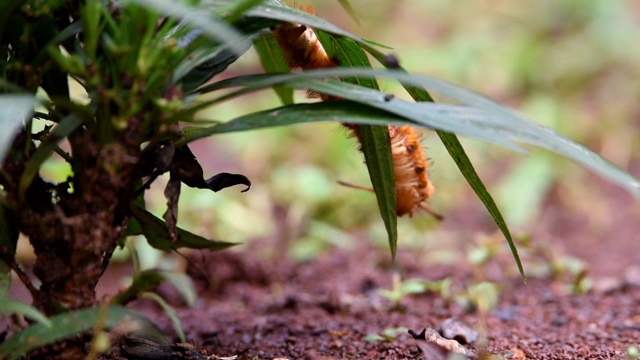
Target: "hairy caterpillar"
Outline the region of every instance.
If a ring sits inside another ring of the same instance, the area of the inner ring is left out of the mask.
[[[317,69],[337,66],[332,60],[331,60],[322,46],[315,33],[311,28],[305,25],[289,23],[283,23],[273,27],[272,30],[274,37],[284,53],[289,66],[292,68],[309,69]],[[309,14],[316,15],[313,7],[309,4],[305,9]]]
[[[428,178],[427,162],[421,144],[421,132],[409,126],[395,126],[389,125],[388,128],[391,145],[395,180],[396,212],[397,216],[411,215],[418,209],[425,210],[438,219],[442,219],[440,215],[432,211],[425,203],[435,190]],[[305,25],[290,23],[283,23],[272,27],[272,34],[283,52],[290,68],[309,69],[316,69],[338,66],[328,55],[314,32],[311,28]],[[326,95],[309,92],[309,97],[319,97],[323,100],[341,100]],[[352,131],[354,135],[359,141],[358,126],[354,124],[342,124]],[[315,15],[312,5],[307,5],[305,10],[310,14]],[[340,182],[341,184],[358,188],[360,187]]]

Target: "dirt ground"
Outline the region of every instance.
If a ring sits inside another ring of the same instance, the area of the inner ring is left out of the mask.
[[[454,264],[434,260],[433,248],[415,249],[400,245],[396,261],[392,262],[387,248],[375,246],[363,236],[349,248],[334,248],[311,261],[296,264],[277,251],[283,246],[273,239],[253,240],[243,251],[199,252],[191,254],[189,272],[195,281],[199,296],[195,307],[187,307],[173,288],[165,283],[157,290],[176,310],[182,321],[187,339],[214,359],[379,359],[446,359],[443,355],[425,353],[417,346],[425,342],[414,340],[407,332],[437,327],[449,318],[461,321],[463,330],[447,336],[460,340],[479,334],[479,340],[462,346],[483,358],[498,354],[497,359],[632,359],[626,355],[630,348],[640,346],[640,206],[624,190],[592,177],[599,210],[586,211],[569,189],[557,185],[547,198],[536,227],[531,230],[531,243],[518,246],[529,278],[525,285],[516,271],[512,257],[481,205],[464,204],[448,213],[438,230],[459,233],[463,243],[476,241],[478,234],[492,234],[500,245],[496,255],[481,265],[472,266],[467,259],[470,246],[458,247],[459,256]],[[403,296],[397,304],[381,294],[380,289],[392,289],[394,273],[401,279],[420,279],[433,282],[450,278],[449,292],[429,291]],[[177,340],[174,328],[163,311],[152,301],[138,300],[130,305],[147,315],[165,332]],[[112,264],[99,285],[98,294],[113,293],[123,277],[132,273],[129,266]],[[483,281],[500,290],[496,302],[491,304],[491,294],[473,298],[471,289]],[[28,295],[15,281],[11,296],[28,301]],[[586,272],[579,272],[571,259],[582,259]]]
[[[462,331],[479,331],[480,340],[463,346],[482,356],[483,351],[509,359],[626,359],[630,347],[640,344],[640,208],[626,192],[602,182],[597,182],[608,216],[581,216],[572,211],[572,199],[563,198],[566,189],[557,188],[550,194],[532,238],[538,249],[550,249],[557,259],[575,257],[587,264],[586,274],[561,269],[562,261],[551,260],[524,246],[520,249],[530,278],[525,285],[517,274],[510,253],[503,251],[484,265],[474,267],[464,261],[453,264],[428,263],[420,252],[401,247],[393,264],[386,249],[377,248],[361,239],[352,250],[334,249],[311,262],[295,263],[263,249],[275,245],[266,241],[254,241],[244,252],[197,253],[193,255],[190,271],[196,282],[200,296],[194,308],[187,308],[169,285],[158,289],[177,308],[190,342],[221,358],[237,355],[237,359],[346,359],[357,358],[380,359],[426,359],[446,357],[421,352],[406,328],[419,333],[424,327],[435,328],[446,319],[455,318],[470,328]],[[430,292],[404,296],[398,305],[380,294],[379,289],[391,289],[394,272],[404,279],[416,278],[433,281],[450,278],[453,299],[445,299],[442,293]],[[491,221],[479,206],[454,210],[441,226],[455,230],[464,227],[468,232],[492,231]],[[489,281],[500,288],[498,303],[488,308],[483,328],[483,314],[477,307],[465,305],[465,291],[481,280]],[[148,315],[169,334],[174,334],[173,328],[158,306],[148,301],[137,301],[133,307]],[[536,270],[554,264],[560,269],[546,274]],[[397,333],[384,336],[386,329],[399,329]],[[376,341],[366,341],[373,334],[383,335]],[[206,280],[194,267],[202,269],[208,275]]]

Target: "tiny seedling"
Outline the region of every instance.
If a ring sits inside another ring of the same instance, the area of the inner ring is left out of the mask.
[[[379,294],[392,302],[395,308],[401,308],[401,301],[407,296],[415,294],[420,294],[428,292],[434,292],[440,294],[444,299],[448,301],[452,299],[451,290],[451,279],[447,278],[437,281],[429,281],[415,278],[404,280],[403,281],[398,273],[394,273],[392,279],[392,289],[380,289]]]
[[[405,334],[408,332],[408,328],[404,327],[398,327],[396,328],[388,328],[384,329],[381,333],[369,333],[363,340],[367,342],[376,342],[380,341],[385,342],[390,342],[394,340],[401,334]]]

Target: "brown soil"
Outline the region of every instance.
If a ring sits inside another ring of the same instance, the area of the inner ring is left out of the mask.
[[[400,246],[395,263],[391,262],[388,249],[374,246],[364,238],[357,240],[350,250],[336,248],[307,263],[295,263],[275,251],[286,246],[273,240],[254,240],[242,252],[192,253],[189,271],[195,280],[199,295],[195,308],[186,307],[171,286],[163,285],[158,290],[176,309],[183,323],[187,339],[201,349],[220,357],[237,355],[237,359],[331,359],[354,358],[389,359],[432,359],[423,355],[410,335],[403,331],[387,341],[365,342],[366,335],[401,327],[419,332],[426,327],[434,328],[446,319],[456,318],[473,329],[482,329],[482,313],[455,299],[447,300],[439,293],[431,292],[405,296],[397,306],[380,294],[379,289],[390,289],[394,272],[404,279],[416,278],[433,281],[450,277],[452,294],[461,296],[468,287],[485,279],[501,287],[498,303],[486,314],[486,330],[479,333],[487,338],[486,351],[506,359],[626,359],[627,348],[640,344],[640,206],[623,190],[592,178],[598,194],[599,208],[609,209],[597,213],[581,210],[567,190],[558,185],[549,195],[537,227],[532,232],[532,245],[519,245],[529,279],[526,286],[517,274],[512,258],[499,236],[494,236],[502,246],[497,257],[482,266],[474,267],[464,260],[451,265],[429,260],[434,248],[414,249]],[[474,242],[474,234],[494,232],[492,222],[480,205],[467,204],[448,212],[448,217],[438,228],[452,231],[467,243]],[[568,256],[582,259],[588,266],[587,276],[593,285],[587,293],[577,294],[567,290],[577,277],[566,271],[543,275],[538,270]],[[165,313],[153,302],[137,300],[132,306],[148,316],[173,339],[178,339]],[[128,266],[113,264],[99,285],[98,294],[113,293],[121,277],[130,273]],[[15,281],[11,297],[27,300],[28,296]],[[464,347],[482,354],[482,340]],[[469,244],[457,248],[461,259],[465,259]]]
[[[396,306],[379,294],[379,289],[391,289],[392,272],[400,274],[402,279],[417,278],[433,281],[451,277],[453,294],[462,294],[464,289],[482,279],[490,280],[502,288],[498,303],[486,317],[486,325],[487,351],[507,359],[625,359],[628,347],[640,344],[640,227],[638,205],[623,190],[598,182],[609,209],[615,209],[605,222],[608,231],[595,231],[593,221],[572,213],[571,205],[563,205],[562,188],[555,189],[550,195],[541,220],[532,237],[538,248],[553,249],[553,255],[562,258],[569,255],[582,259],[589,265],[588,278],[594,285],[586,294],[575,294],[567,290],[576,277],[565,272],[557,278],[531,275],[526,286],[513,270],[515,266],[508,251],[503,251],[496,259],[476,269],[466,263],[444,265],[425,262],[422,253],[401,247],[395,263],[391,263],[387,249],[374,248],[368,241],[359,241],[353,250],[335,249],[311,262],[295,264],[284,257],[264,256],[276,246],[270,241],[254,241],[244,252],[194,253],[191,271],[200,295],[195,308],[186,308],[171,287],[164,286],[159,290],[177,308],[189,340],[209,353],[219,356],[235,356],[239,359],[334,359],[341,358],[404,359],[425,359],[410,335],[404,332],[387,341],[366,342],[364,337],[373,333],[381,334],[385,329],[403,327],[419,332],[426,327],[434,328],[446,319],[456,318],[473,328],[480,329],[482,317],[479,311],[464,306],[457,300],[446,301],[440,294],[432,292],[407,296]],[[452,211],[442,227],[459,230],[462,223],[471,232],[491,228],[491,223],[479,206]],[[133,306],[149,316],[169,334],[174,334],[171,324],[155,304],[138,300]],[[552,260],[534,261],[536,252],[521,246],[521,251],[526,259],[525,268],[533,272],[541,263],[549,265]],[[481,341],[464,347],[482,353]],[[194,270],[195,266],[204,269],[208,280]]]

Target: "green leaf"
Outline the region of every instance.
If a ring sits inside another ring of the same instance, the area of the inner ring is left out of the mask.
[[[186,339],[183,329],[181,321],[174,309],[161,297],[154,293],[149,292],[145,292],[139,297],[149,299],[155,302],[165,311],[178,335],[180,342],[185,343]]]
[[[242,35],[236,30],[218,19],[213,19],[203,14],[201,10],[197,8],[184,5],[178,2],[161,0],[122,0],[123,4],[133,3],[146,8],[152,11],[156,11],[169,16],[182,20],[182,22],[202,31],[204,35],[214,40],[219,42],[230,49],[235,53],[239,55],[243,53],[240,45],[243,39]]]
[[[19,235],[19,231],[17,227],[16,214],[11,210],[0,203],[0,253],[12,256],[14,255]]]
[[[471,162],[458,139],[455,135],[441,131],[437,131],[437,133],[452,158],[465,178],[494,220],[506,239],[516,262],[520,274],[524,282],[526,282],[526,278],[524,270],[516,247],[507,225],[492,197],[487,190],[474,168]]]
[[[32,350],[58,341],[72,337],[78,334],[92,329],[101,315],[101,308],[93,308],[60,314],[48,319],[52,323],[50,327],[40,324],[35,324],[15,334],[0,345],[0,358],[6,358],[10,360],[19,359]],[[132,332],[166,342],[166,338],[162,332],[155,327],[148,319],[136,312],[117,305],[112,305],[107,308],[106,329],[116,329],[120,332]]]
[[[80,22],[82,23],[83,45],[84,52],[91,60],[95,61],[96,57],[96,53],[101,34],[101,18],[103,14],[104,4],[102,1],[90,0],[86,0],[80,8]]]
[[[257,75],[242,76],[225,80],[204,87],[199,90],[204,93],[221,89],[240,86],[246,88],[197,105],[203,107],[223,101],[238,95],[279,84],[296,88],[310,90],[344,99],[362,103],[406,118],[418,125],[466,135],[499,144],[517,151],[522,149],[501,132],[505,121],[484,110],[469,107],[430,103],[418,103],[402,100],[375,90],[329,78],[317,79],[319,73],[331,77],[337,75],[350,76],[360,76],[379,70],[360,68],[348,68],[343,69],[313,71],[287,74]]]
[[[1,260],[2,257],[10,258],[14,258],[19,234],[17,227],[17,223],[13,212],[5,206],[0,204],[0,254],[0,282],[0,299],[4,299],[8,297],[11,283],[11,267],[3,260]]]
[[[393,78],[405,85],[424,88],[474,108],[475,112],[468,108],[456,117],[445,114],[439,119],[423,119],[422,123],[426,126],[450,132],[474,137],[503,145],[515,150],[521,149],[510,140],[515,139],[550,150],[574,160],[604,177],[625,188],[640,199],[640,179],[636,178],[582,145],[576,143],[562,136],[550,128],[534,123],[511,110],[467,89],[427,76],[399,71],[353,68],[339,68],[341,69],[316,70],[293,74],[267,75],[257,75],[233,78],[205,87],[202,91],[213,90],[230,86],[247,86],[247,90],[254,91],[258,88],[284,84],[298,88],[305,88],[369,104],[400,115],[410,117],[414,120],[425,103],[407,103],[396,98],[386,102],[384,94],[369,89],[354,87],[348,88],[350,84],[336,85],[330,78],[338,76],[376,76]],[[306,82],[306,79],[315,79],[326,79]],[[455,120],[457,124],[448,124]]]
[[[123,238],[118,245],[122,246],[127,236],[134,236],[143,234],[141,225],[139,223],[134,217],[130,217],[127,225],[127,229]],[[141,190],[140,192],[133,201],[132,204],[146,210],[146,204],[144,196],[145,192]],[[143,186],[141,181],[138,181],[136,188],[140,189]]]
[[[28,0],[16,0],[12,1],[0,1],[0,39],[6,39],[4,32],[11,29],[11,27],[7,26],[8,20],[12,18],[18,18],[14,12],[22,6]]]
[[[241,17],[250,9],[260,4],[264,0],[236,0],[230,2],[225,6],[218,10],[218,14],[224,14],[226,21],[231,23],[235,21]]]
[[[396,201],[394,169],[388,126],[380,126],[358,125],[358,137],[361,143],[361,148],[379,207],[380,213],[386,228],[391,255],[395,259],[397,244],[397,224]],[[344,67],[359,67],[372,68],[366,54],[355,41],[345,38],[335,38],[329,34],[319,31],[317,34],[328,55]],[[354,78],[343,78],[344,81],[373,89],[380,90],[374,78],[360,77]]]
[[[359,43],[365,44],[365,41],[359,37],[348,32],[328,22],[321,18],[298,9],[287,6],[275,0],[266,0],[263,4],[255,7],[246,12],[247,16],[256,18],[269,19],[285,22],[304,24],[311,27],[315,30],[320,30],[351,39]]]
[[[340,4],[343,8],[356,23],[356,24],[360,25],[362,23],[361,22],[354,9],[350,2],[347,0],[338,0]]]
[[[11,267],[4,260],[0,259],[0,300],[6,299],[8,298],[12,280]]]
[[[507,241],[523,281],[526,283],[526,276],[516,247],[509,229],[502,215],[490,194],[479,177],[465,151],[456,135],[440,130],[435,130],[438,136],[470,186],[474,191],[496,223]],[[420,88],[409,86],[404,86],[408,93],[418,102],[433,102],[432,97],[424,90]]]
[[[135,275],[130,286],[116,295],[111,299],[111,303],[117,305],[125,305],[134,300],[142,293],[150,290],[162,283],[165,279],[161,271],[154,270],[146,270]]]
[[[165,281],[169,282],[180,294],[187,305],[187,306],[192,307],[195,305],[197,297],[195,286],[191,278],[187,275],[183,273],[173,272],[160,272]]]
[[[82,123],[81,119],[72,113],[61,120],[53,130],[49,137],[40,144],[28,162],[20,179],[19,186],[19,192],[20,196],[23,196],[35,177],[38,173],[42,164],[54,151],[58,143],[68,136],[79,127]]]
[[[328,121],[361,124],[373,124],[384,125],[388,124],[411,125],[415,123],[397,115],[393,114],[358,103],[349,101],[342,101],[338,102],[324,102],[290,105],[252,113],[239,117],[224,123],[220,123],[209,127],[182,127],[183,137],[175,146],[179,146],[206,137],[217,134],[263,129],[273,127]]]
[[[165,222],[139,206],[133,205],[131,208],[133,216],[137,219],[141,226],[144,235],[151,246],[159,250],[168,251],[177,249],[183,247],[195,249],[207,249],[213,251],[219,251],[238,244],[221,241],[209,240],[185,230],[178,228],[178,235],[176,241],[172,241]]]
[[[456,131],[477,134],[486,130],[488,138],[492,138],[492,134],[499,136],[497,142],[503,141],[510,142],[505,138],[501,138],[501,134],[489,126],[497,123],[488,115],[487,126],[480,123],[467,123],[466,119],[481,116],[473,113],[481,110],[467,108],[458,108],[450,105],[438,104],[427,102],[412,103],[406,102],[394,111],[388,104],[394,102],[383,99],[377,101],[374,97],[380,95],[367,89],[361,88],[354,90],[355,95],[346,91],[336,89],[340,87],[352,88],[356,85],[346,84],[339,85],[335,80],[324,80],[317,83],[307,83],[307,86],[316,91],[325,92],[344,98],[350,97],[355,100],[375,106],[392,112],[399,116],[404,116],[423,126],[438,127],[452,132]],[[471,163],[455,135],[438,130],[438,134],[447,148],[466,179],[483,202],[505,236],[510,246],[519,269],[524,280],[524,272],[516,249],[509,231],[502,217],[493,200],[480,180]],[[409,89],[411,94],[419,100],[427,101],[431,99],[426,92],[418,93],[416,89]],[[460,126],[468,127],[463,131],[459,131]],[[499,118],[496,126],[502,126]],[[332,83],[333,87],[325,86]],[[447,123],[442,123],[445,118]],[[403,112],[401,108],[407,108]],[[463,111],[456,112],[459,109]],[[481,127],[473,127],[477,125]]]
[[[259,57],[264,70],[267,73],[288,72],[289,70],[285,57],[280,47],[271,33],[268,33],[255,39],[253,45]],[[293,89],[279,86],[272,87],[283,104],[288,105],[293,104]]]
[[[35,308],[29,305],[22,302],[8,299],[0,299],[0,313],[9,314],[15,314],[24,316],[50,329],[51,329],[53,325],[51,321],[43,314]]]
[[[111,303],[119,305],[125,305],[136,298],[143,293],[153,289],[165,281],[169,282],[180,294],[187,305],[194,306],[197,297],[194,285],[191,279],[187,275],[178,273],[152,269],[140,272],[134,276],[132,283],[127,289],[119,293],[113,297]]]
[[[391,145],[387,126],[358,126],[358,132],[370,177],[376,196],[380,213],[386,228],[392,258],[395,259],[397,244],[397,223],[394,170],[391,152]]]
[[[173,83],[179,82],[183,84],[184,91],[188,92],[193,90],[212,79],[216,75],[225,70],[229,65],[233,63],[243,54],[251,48],[252,42],[252,37],[247,37],[240,43],[235,45],[238,51],[232,51],[229,47],[225,47],[217,44],[206,43],[197,47],[195,51],[190,54],[173,70]],[[184,47],[189,46],[192,42],[203,40],[198,38],[200,30],[193,30],[183,37],[177,40]]]
[[[22,127],[25,121],[28,121],[37,103],[35,96],[24,94],[4,94],[0,96],[0,107],[3,111],[0,111],[0,127],[3,131],[0,131],[0,169],[8,150],[12,144],[15,136]]]
[[[371,68],[371,65],[366,54],[356,42],[350,39],[342,37],[336,37],[328,33],[321,31],[316,31],[319,40],[330,58],[338,62],[340,67],[352,67]],[[379,86],[374,77],[342,77],[341,80],[369,88],[379,90]]]

